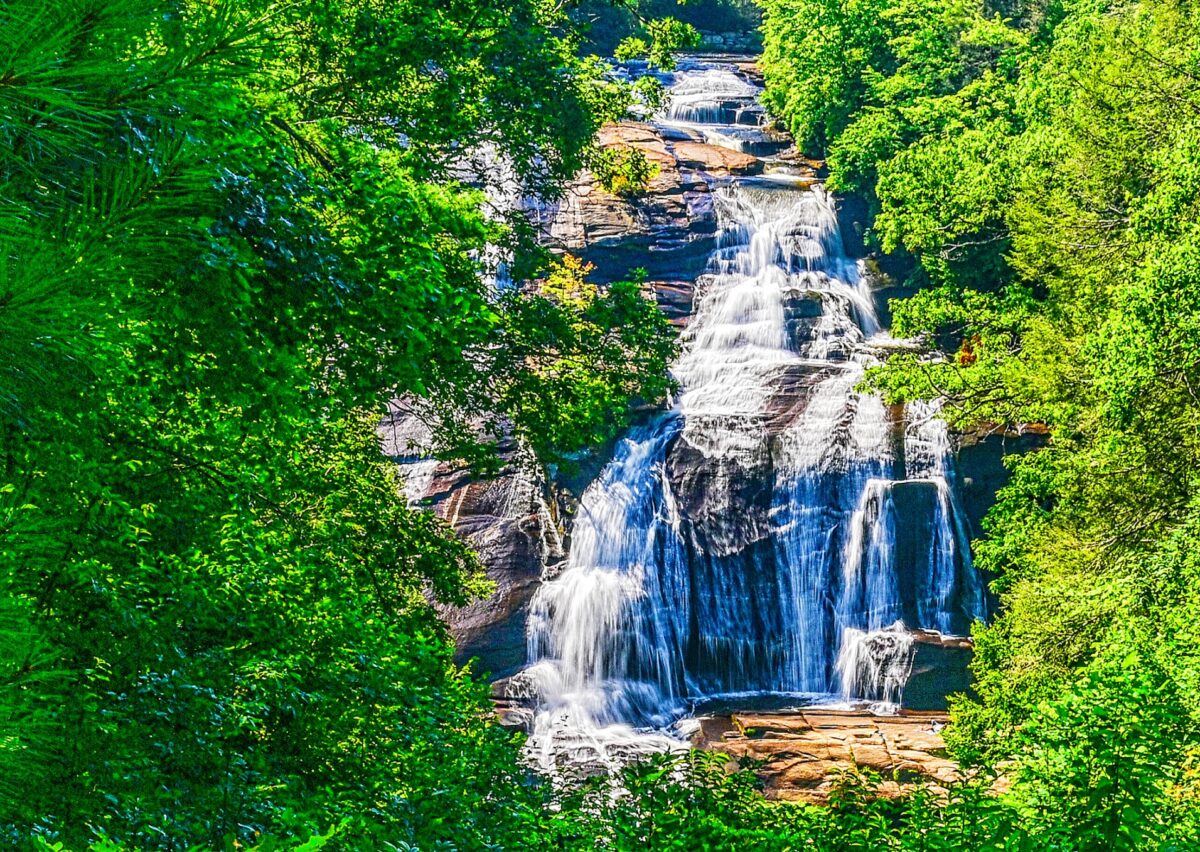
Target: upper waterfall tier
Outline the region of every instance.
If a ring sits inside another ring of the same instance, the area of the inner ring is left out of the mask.
[[[674,408],[622,440],[611,463],[582,496],[565,568],[536,592],[527,628],[530,666],[524,674],[540,702],[532,742],[548,759],[565,751],[604,755],[607,745],[635,740],[634,729],[664,728],[697,702],[744,693],[830,696],[878,702],[899,700],[913,659],[912,628],[959,634],[984,615],[985,601],[955,504],[952,458],[945,428],[927,405],[896,411],[857,387],[885,339],[861,265],[845,256],[833,201],[821,187],[776,177],[734,179],[715,191],[719,229],[717,246],[697,287],[698,305],[673,372],[681,387]],[[675,75],[665,122],[692,127],[735,147],[747,126],[763,134],[757,87],[731,64],[692,62]]]

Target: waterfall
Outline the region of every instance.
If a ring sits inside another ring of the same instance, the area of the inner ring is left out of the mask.
[[[912,635],[906,631],[903,622],[899,621],[886,629],[868,631],[851,628],[845,628],[836,664],[841,682],[843,698],[850,700],[865,695],[874,696],[885,705],[898,701],[912,666],[914,649]]]
[[[523,676],[538,706],[529,747],[544,765],[616,762],[629,751],[680,746],[670,727],[706,701],[758,695],[895,704],[900,701],[914,654],[913,628],[963,634],[985,610],[953,491],[952,459],[947,431],[930,405],[912,405],[899,417],[877,397],[856,389],[886,339],[859,263],[845,256],[833,200],[822,188],[775,176],[734,180],[714,191],[720,227],[718,244],[698,285],[697,308],[673,372],[681,388],[673,409],[623,438],[610,464],[582,496],[565,565],[536,594],[527,626],[529,665]],[[679,72],[666,121],[725,132],[754,114],[756,87],[729,67],[700,66]]]

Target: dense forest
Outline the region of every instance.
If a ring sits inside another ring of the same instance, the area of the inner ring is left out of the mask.
[[[637,279],[593,286],[583,265],[545,253],[512,197],[554,200],[582,168],[635,181],[638,162],[612,159],[595,144],[597,130],[662,94],[611,76],[589,45],[589,9],[538,0],[299,0],[9,0],[0,3],[0,530],[0,842],[19,850],[376,849],[1080,850],[1200,848],[1200,477],[1200,277],[1200,9],[1180,0],[981,3],[964,0],[762,0],[768,106],[808,154],[828,159],[830,189],[866,200],[869,240],[917,295],[894,304],[894,331],[925,343],[871,372],[868,382],[891,400],[936,399],[960,430],[1045,432],[1043,448],[1007,459],[1012,473],[975,547],[1002,605],[994,624],[976,626],[975,696],[956,699],[946,742],[968,772],[961,785],[881,799],[869,773],[845,772],[828,807],[763,799],[751,768],[701,751],[630,765],[618,793],[601,777],[558,788],[523,763],[520,737],[496,725],[486,685],[459,665],[432,603],[459,604],[487,591],[476,556],[432,514],[408,508],[375,429],[389,399],[406,398],[436,427],[430,453],[489,472],[504,441],[519,440],[548,465],[604,443],[669,394],[676,335]],[[688,15],[663,5],[621,8],[621,56],[645,54],[662,67],[697,40]],[[733,22],[753,17],[744,7],[712,4]]]

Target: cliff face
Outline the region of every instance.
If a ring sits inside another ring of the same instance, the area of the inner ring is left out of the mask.
[[[625,278],[636,268],[645,269],[654,283],[679,285],[694,282],[703,270],[708,256],[716,246],[717,220],[712,194],[714,184],[733,175],[762,173],[763,164],[757,157],[705,143],[699,134],[661,129],[645,123],[625,122],[602,129],[600,139],[602,146],[614,148],[628,147],[640,151],[658,170],[644,193],[626,197],[607,192],[590,173],[585,172],[568,190],[560,205],[543,213],[544,243],[557,250],[572,252],[595,265],[594,279],[601,282]]]
[[[525,624],[529,603],[546,569],[563,556],[559,525],[546,498],[547,490],[538,471],[519,457],[515,447],[501,448],[508,463],[502,474],[481,478],[446,463],[423,459],[421,449],[427,445],[428,430],[404,404],[396,402],[379,426],[384,452],[399,464],[410,503],[435,512],[473,546],[496,588],[490,596],[461,608],[438,606],[455,639],[459,662],[476,659],[475,672],[495,678],[511,675],[526,662]]]

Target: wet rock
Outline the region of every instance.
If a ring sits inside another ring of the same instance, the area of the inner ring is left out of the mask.
[[[800,352],[817,338],[824,313],[823,295],[818,291],[792,291],[785,294],[787,298],[784,308],[785,320],[790,343],[794,351]]]
[[[684,141],[693,142],[704,142],[704,138],[702,133],[694,128],[678,126],[663,126],[657,129],[661,137],[664,141],[671,142],[680,142]]]
[[[931,551],[937,545],[932,537],[935,531],[934,520],[938,505],[938,487],[932,480],[907,480],[894,483],[890,491],[897,518],[904,518],[904,523],[897,525],[892,561],[896,567],[897,583],[903,605],[903,618],[907,624],[921,624],[917,602],[929,593],[920,586]]]
[[[825,160],[809,157],[798,149],[794,144],[777,153],[776,158],[781,161],[803,169],[810,173],[815,177],[823,178],[827,176],[828,170]]]
[[[491,685],[491,695],[494,702],[510,704],[516,706],[531,706],[536,700],[538,689],[535,679],[528,671],[520,671],[512,675],[496,679]]]
[[[761,67],[758,62],[740,62],[735,65],[741,72],[758,85],[764,85],[764,75]]]
[[[958,777],[958,766],[944,756],[944,742],[940,733],[947,720],[943,714],[906,712],[899,716],[878,716],[863,712],[822,710],[813,708],[784,713],[760,714],[735,714],[702,719],[700,729],[692,742],[698,747],[763,762],[756,772],[763,780],[768,798],[819,803],[826,801],[836,772],[856,768],[874,770],[886,780],[881,793],[890,796],[901,795],[921,779],[943,784]]]
[[[772,438],[776,437],[801,417],[808,405],[814,390],[829,374],[827,370],[810,363],[789,364],[780,370],[774,392],[767,405],[767,418],[764,424],[765,432]]]
[[[499,723],[502,727],[520,730],[528,732],[532,727],[535,715],[534,710],[523,703],[506,701],[494,701],[496,715]]]
[[[903,699],[904,706],[914,710],[943,711],[947,709],[947,696],[957,693],[970,693],[972,680],[969,667],[973,654],[973,644],[970,639],[963,637],[946,637],[932,631],[913,631],[915,652],[910,674],[904,688]]]
[[[721,433],[706,425],[703,416],[693,416],[688,423],[689,428],[671,448],[667,458],[667,474],[677,499],[693,558],[701,563],[738,554],[753,544],[768,539],[771,528],[768,516],[773,492],[769,452],[763,424],[740,419]],[[735,439],[744,441],[743,451],[733,454],[716,454],[702,444],[705,437],[717,433],[728,439],[728,430],[736,427],[740,433]]]
[[[858,258],[867,257],[868,249],[865,240],[866,231],[870,223],[870,212],[866,198],[852,194],[839,197],[837,201],[837,211],[840,231],[848,256]]]

